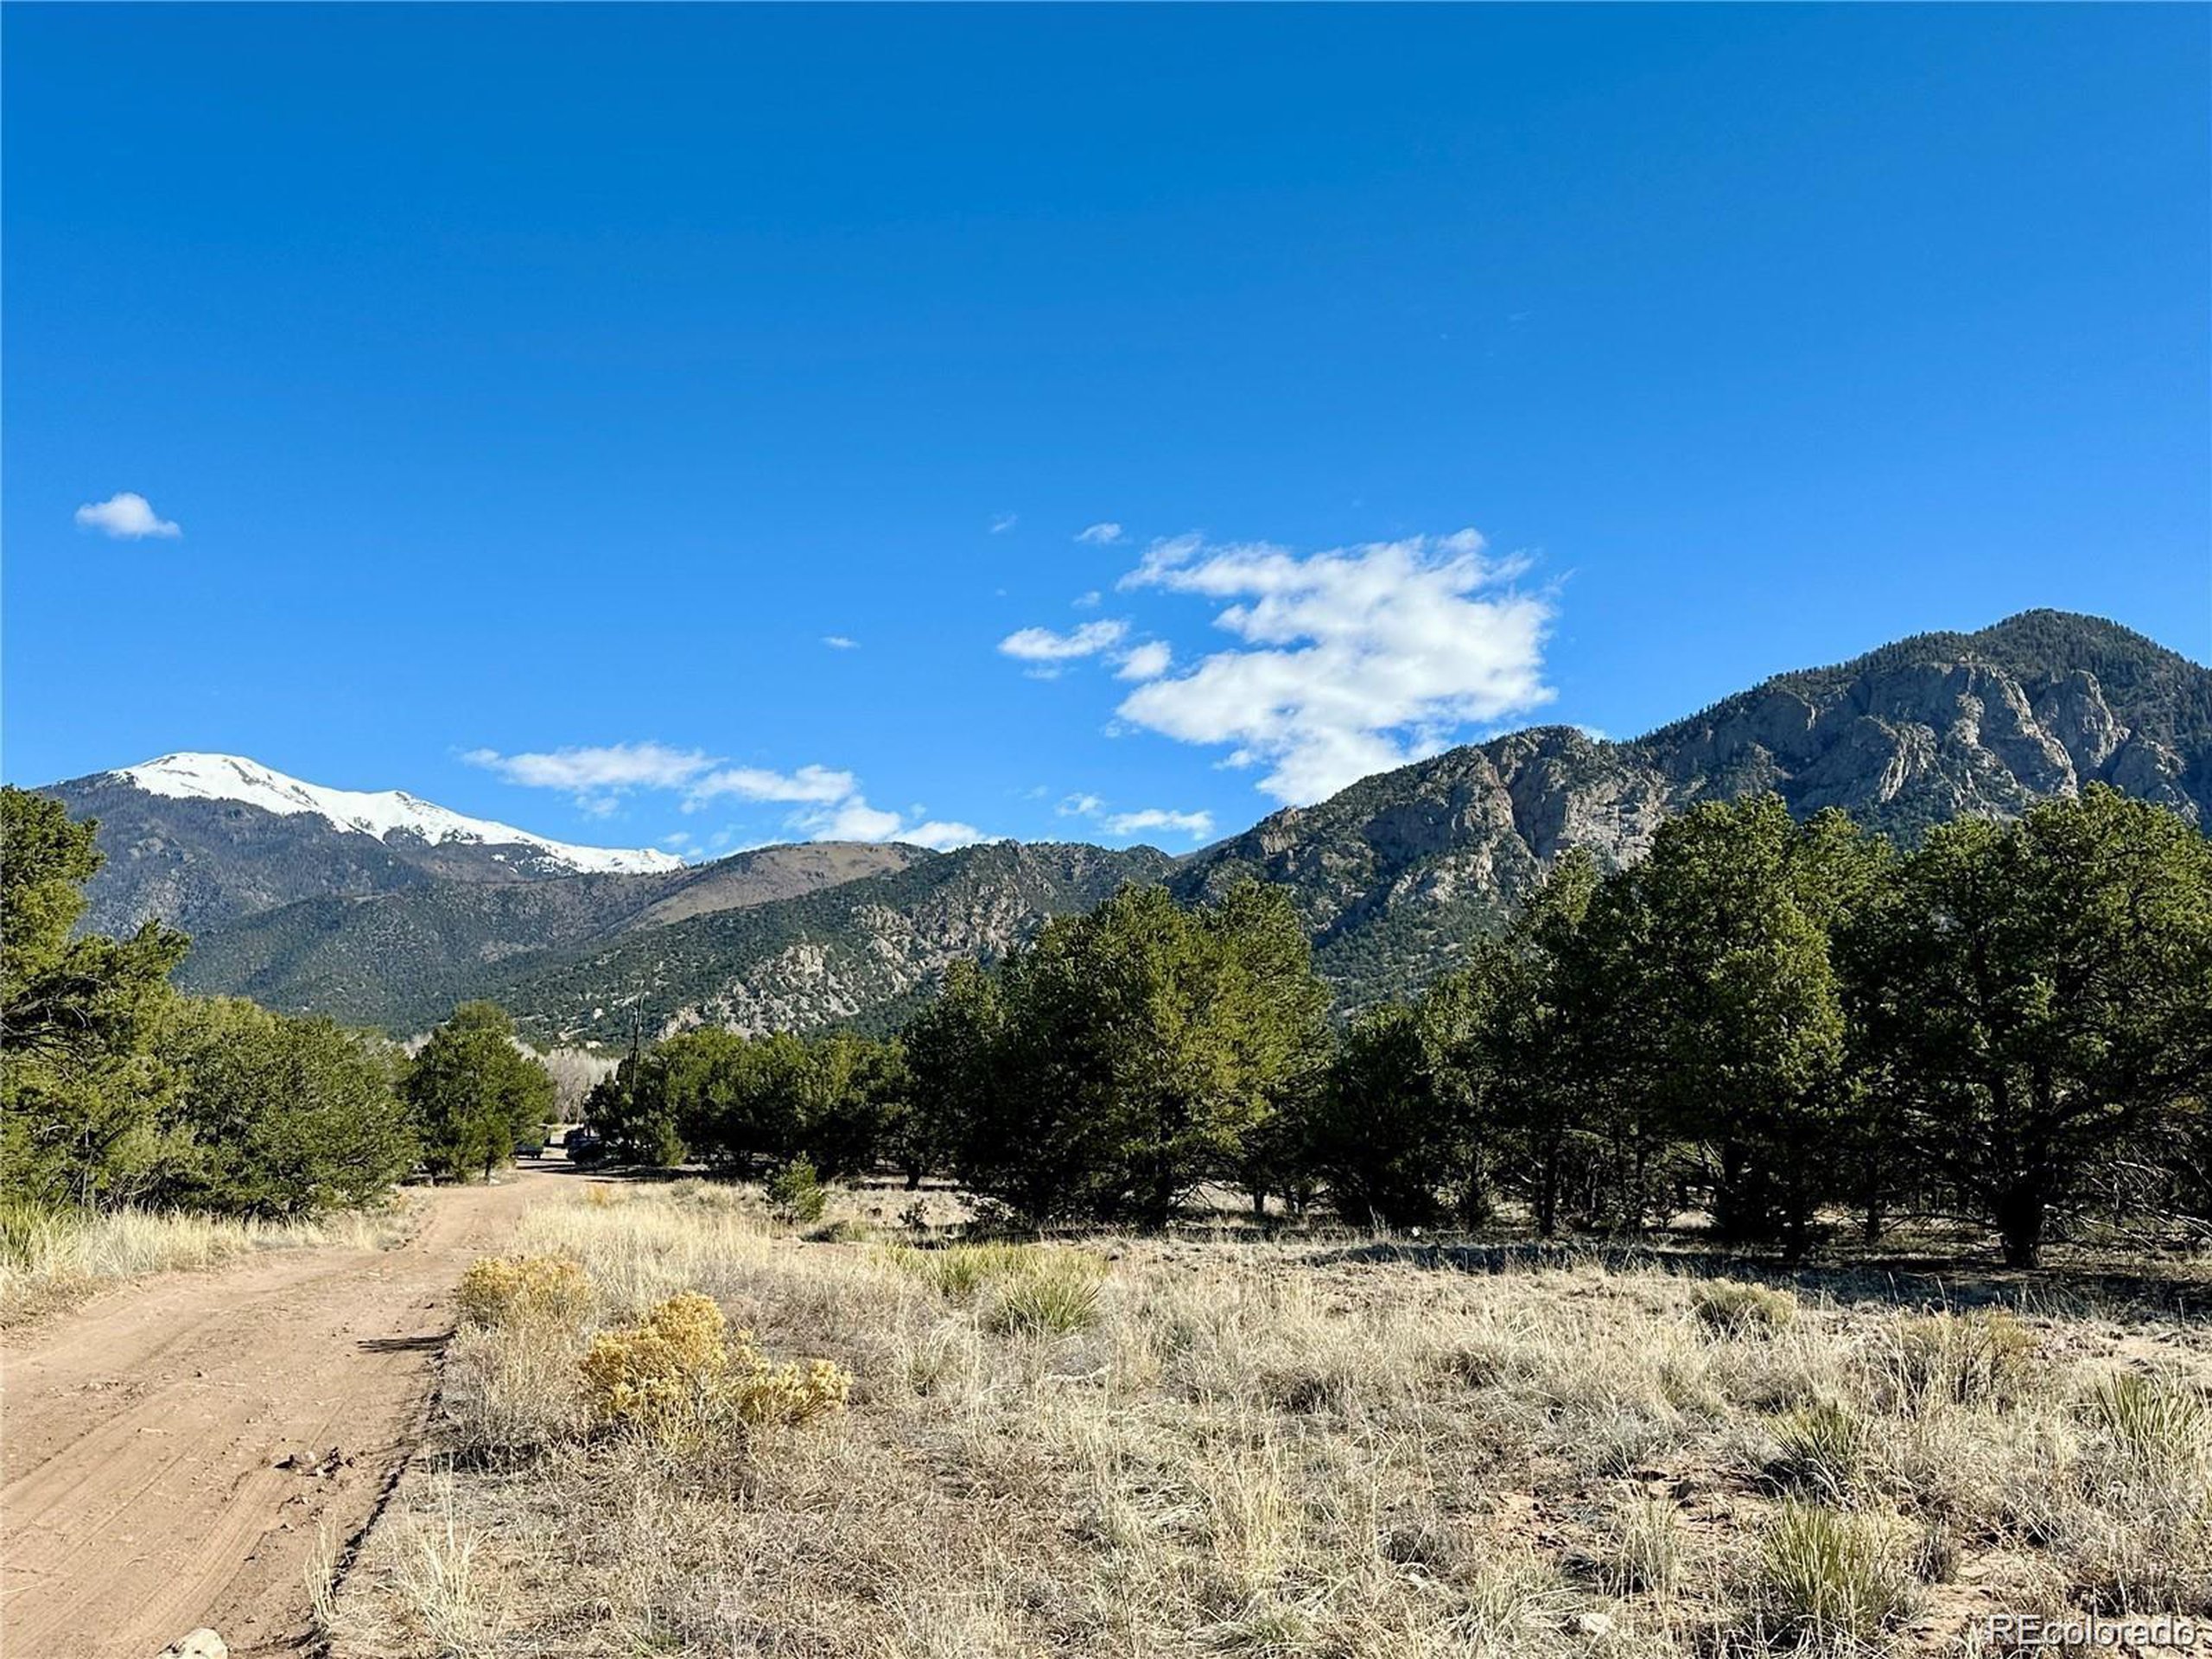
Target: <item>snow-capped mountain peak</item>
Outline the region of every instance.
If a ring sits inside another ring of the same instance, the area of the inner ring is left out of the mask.
[[[115,773],[138,789],[162,797],[238,802],[279,815],[316,814],[337,829],[389,840],[393,836],[411,836],[429,844],[463,843],[524,846],[551,862],[582,874],[652,872],[679,868],[683,861],[662,850],[589,848],[561,842],[499,823],[467,817],[399,791],[359,791],[330,788],[301,781],[245,757],[182,752],[164,755]]]

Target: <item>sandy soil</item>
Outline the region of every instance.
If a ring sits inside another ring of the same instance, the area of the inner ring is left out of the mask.
[[[237,1656],[292,1653],[310,1646],[307,1570],[325,1541],[340,1550],[361,1531],[418,1437],[439,1350],[451,1326],[449,1294],[468,1261],[498,1248],[524,1208],[557,1188],[563,1175],[524,1170],[493,1187],[449,1188],[430,1195],[424,1224],[410,1242],[387,1252],[334,1248],[283,1253],[204,1274],[169,1275],[120,1289],[7,1338],[0,1398],[0,1649],[12,1659],[145,1659],[197,1625],[217,1629]]]

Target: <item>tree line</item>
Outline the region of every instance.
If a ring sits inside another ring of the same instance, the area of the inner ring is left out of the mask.
[[[1158,887],[1128,887],[1086,914],[1058,918],[995,969],[956,962],[940,994],[893,1039],[690,1031],[633,1050],[586,1098],[584,1115],[617,1160],[750,1173],[804,1161],[829,1179],[887,1167],[950,1177],[1020,1224],[1162,1225],[1203,1186],[1240,1190],[1261,1215],[1327,1207],[1355,1226],[1484,1225],[1509,1211],[1543,1237],[1575,1229],[1628,1235],[1694,1211],[1724,1239],[1802,1252],[1846,1216],[1872,1240],[1902,1215],[1962,1218],[1994,1228],[2011,1262],[2035,1264],[2054,1225],[2088,1214],[2212,1235],[2212,842],[2177,814],[2096,786],[2012,820],[1960,819],[1904,850],[1833,811],[1796,822],[1776,797],[1701,806],[1662,823],[1644,858],[1617,872],[1567,855],[1502,934],[1464,940],[1459,966],[1411,1001],[1367,1008],[1339,1027],[1287,893],[1250,883],[1187,909]],[[366,1201],[418,1164],[443,1177],[490,1173],[551,1117],[554,1084],[495,1007],[466,1004],[411,1058],[385,1039],[168,987],[185,940],[153,923],[129,939],[72,936],[98,856],[92,832],[46,798],[0,790],[0,1150],[9,1192],[50,1204],[171,1204],[276,1215]]]
[[[95,1210],[145,1205],[274,1217],[371,1204],[419,1166],[439,1178],[487,1177],[519,1148],[541,1143],[556,1098],[553,1077],[516,1044],[513,1024],[492,1004],[464,1004],[412,1057],[390,1039],[317,1018],[277,1014],[242,999],[187,997],[168,981],[188,947],[184,935],[150,921],[129,939],[73,935],[100,860],[92,823],[71,823],[60,802],[12,788],[0,789],[0,1187],[12,1202]]]
[[[1799,823],[1774,796],[1699,807],[1662,825],[1645,858],[1618,872],[1567,855],[1501,937],[1465,940],[1460,965],[1413,1001],[1363,1010],[1339,1032],[1287,895],[1254,884],[1190,910],[1156,887],[1129,887],[1084,916],[1057,919],[995,970],[956,962],[942,994],[893,1041],[693,1031],[635,1052],[588,1109],[621,1157],[748,1171],[803,1157],[829,1174],[884,1165],[947,1175],[1021,1223],[1159,1225],[1205,1185],[1241,1189],[1259,1210],[1328,1205],[1354,1225],[1483,1225],[1510,1205],[1542,1237],[1572,1229],[1630,1234],[1693,1210],[1724,1239],[1802,1253],[1844,1212],[1872,1240],[1904,1212],[1988,1224],[2015,1265],[2037,1262],[2054,1219],[2086,1212],[2212,1229],[2212,843],[2178,815],[2096,786],[2007,822],[1971,818],[1935,827],[1909,852],[1830,810]]]

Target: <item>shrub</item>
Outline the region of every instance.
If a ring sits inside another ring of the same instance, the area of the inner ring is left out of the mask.
[[[581,1363],[588,1407],[595,1422],[639,1430],[663,1445],[679,1444],[719,1427],[794,1424],[845,1408],[851,1383],[851,1374],[828,1360],[813,1360],[803,1370],[797,1364],[773,1365],[760,1354],[749,1331],[731,1332],[719,1306],[703,1295],[690,1293],[666,1299],[638,1324],[595,1337]]]
[[[766,1194],[777,1218],[791,1225],[810,1225],[823,1219],[829,1197],[811,1161],[798,1157],[779,1169],[767,1183]]]
[[[1699,1321],[1709,1329],[1726,1334],[1777,1331],[1792,1324],[1797,1311],[1796,1298],[1789,1292],[1734,1281],[1717,1280],[1699,1285],[1693,1295],[1693,1308]]]
[[[1768,1473],[1784,1484],[1808,1489],[1839,1501],[1847,1497],[1863,1478],[1871,1449],[1871,1433],[1867,1421],[1847,1408],[1829,1401],[1788,1413],[1777,1426],[1780,1451],[1768,1466]]]
[[[1887,1516],[1867,1514],[1847,1514],[1815,1504],[1785,1501],[1763,1541],[1757,1591],[1758,1611],[1770,1634],[1797,1640],[1873,1643],[1912,1609],[1913,1586]]]
[[[1988,1309],[1961,1315],[1946,1313],[1906,1320],[1898,1326],[1888,1363],[1899,1403],[1912,1409],[1945,1403],[1972,1408],[2005,1408],[2018,1403],[2031,1387],[2037,1338],[2016,1317],[2003,1309]]]
[[[563,1256],[543,1255],[480,1258],[463,1274],[456,1298],[464,1325],[490,1328],[541,1322],[579,1326],[588,1313],[594,1299],[590,1282],[580,1263]]]

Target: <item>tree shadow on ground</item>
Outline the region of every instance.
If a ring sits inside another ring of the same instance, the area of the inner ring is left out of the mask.
[[[1310,1265],[1395,1266],[1436,1271],[1497,1274],[1597,1265],[1609,1271],[1657,1271],[1690,1277],[1752,1280],[1845,1303],[1926,1309],[2007,1306],[2019,1311],[2084,1317],[2173,1319],[2212,1321],[2212,1278],[2183,1266],[2165,1272],[2154,1264],[2126,1268],[2063,1264],[2030,1271],[2007,1268],[1974,1257],[1915,1255],[1792,1264],[1719,1249],[1593,1241],[1545,1243],[1533,1241],[1496,1243],[1374,1241],[1313,1248],[1302,1256]]]

